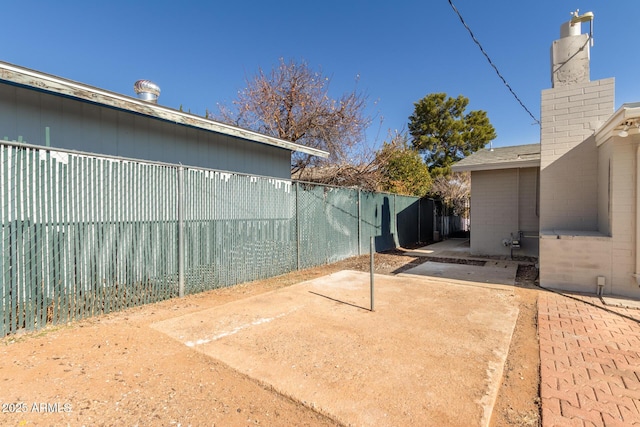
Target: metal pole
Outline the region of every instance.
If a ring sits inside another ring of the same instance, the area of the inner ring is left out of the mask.
[[[419,198],[417,202],[418,203],[417,208],[418,206],[417,223],[417,238],[416,243],[420,243],[421,241],[421,214],[420,206],[421,204],[421,199]]]
[[[374,265],[375,241],[375,236],[371,236],[370,241],[370,311],[374,312],[374,270],[375,272]]]
[[[357,202],[358,210],[358,255],[362,255],[362,249],[361,228],[361,191],[359,187],[358,189],[358,204]]]
[[[295,209],[296,231],[296,243],[297,265],[297,270],[300,270],[301,265],[300,248],[301,247],[300,242],[300,230],[299,197],[299,186],[300,186],[299,182],[296,182],[295,205]]]
[[[396,194],[394,194],[393,197],[393,205],[394,203],[393,212],[393,218],[392,216],[394,226],[393,233],[394,244],[394,248],[400,247],[398,231],[397,216],[397,203]]]
[[[179,289],[179,297],[184,297],[185,286],[184,263],[184,170],[183,166],[178,166],[178,207],[177,211],[178,221],[178,267]]]

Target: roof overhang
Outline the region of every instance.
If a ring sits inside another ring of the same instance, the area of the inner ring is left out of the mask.
[[[621,135],[618,134],[623,130],[627,132],[629,136],[640,134],[640,103],[632,103],[628,104],[623,104],[595,133],[596,144],[599,146],[612,137]]]
[[[464,172],[483,171],[540,167],[540,144],[537,143],[533,144],[528,144],[512,146],[499,147],[479,150],[464,158],[452,166],[453,172]]]
[[[328,152],[294,143],[248,130],[215,121],[131,97],[104,90],[80,83],[14,65],[0,61],[0,81],[5,81],[17,85],[61,96],[73,98],[92,103],[151,117],[178,124],[223,134],[289,150],[326,158],[330,156]]]
[[[497,170],[506,169],[540,167],[540,158],[535,159],[525,160],[516,160],[509,162],[488,163],[469,165],[452,165],[452,172],[469,172],[478,171]]]

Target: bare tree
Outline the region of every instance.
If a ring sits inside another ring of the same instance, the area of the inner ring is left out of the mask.
[[[427,166],[423,162],[418,151],[409,146],[407,133],[397,131],[393,134],[390,130],[387,139],[379,149],[375,150],[371,147],[360,147],[357,153],[350,154],[348,161],[307,168],[293,175],[294,179],[325,184],[348,187],[356,187],[369,191],[384,191],[399,194],[423,196],[428,192],[431,180]]]
[[[445,176],[441,175],[436,177],[433,181],[431,188],[431,192],[439,197],[448,208],[452,209],[454,214],[462,216],[466,215],[466,209],[470,195],[470,172],[457,172]]]
[[[372,120],[364,114],[366,97],[355,89],[336,99],[329,97],[330,78],[310,69],[305,62],[297,63],[293,61],[286,62],[281,57],[278,67],[266,74],[261,68],[254,77],[246,80],[246,88],[238,93],[238,97],[233,103],[233,109],[220,105],[220,115],[215,119],[310,147],[326,150],[331,154],[327,162],[335,164],[348,163],[347,156],[350,147],[363,140],[364,132]],[[310,166],[321,164],[321,160],[316,157],[295,152],[292,158],[292,172],[299,172]]]

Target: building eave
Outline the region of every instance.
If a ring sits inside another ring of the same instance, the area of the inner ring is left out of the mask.
[[[507,162],[486,163],[470,165],[452,165],[452,172],[467,172],[480,171],[497,170],[506,169],[523,168],[540,167],[540,159],[533,159],[531,160],[518,160]]]
[[[80,100],[159,119],[174,123],[240,138],[272,146],[325,158],[329,156],[328,152],[314,148],[305,146],[255,132],[176,110],[146,101],[112,92],[44,73],[28,69],[0,61],[0,80],[13,84]]]
[[[640,104],[637,103],[633,104],[626,104],[621,107],[599,128],[595,132],[595,138],[597,146],[601,145],[612,137],[617,136],[620,131],[624,128],[625,124],[629,122],[633,123],[629,130],[629,135],[638,134],[640,130],[637,126],[640,122]]]
[[[482,171],[502,169],[527,168],[540,166],[540,144],[528,144],[502,147],[478,150],[467,157],[452,165],[452,171],[457,172]]]

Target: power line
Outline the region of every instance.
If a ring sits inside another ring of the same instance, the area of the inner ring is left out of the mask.
[[[462,24],[467,30],[473,40],[479,48],[488,61],[504,84],[522,107],[531,117],[539,126],[540,122],[531,112],[524,104],[514,91],[506,80],[502,75],[498,69],[475,36],[470,28],[467,24],[458,10],[451,0],[448,0],[450,5],[459,18]]]

